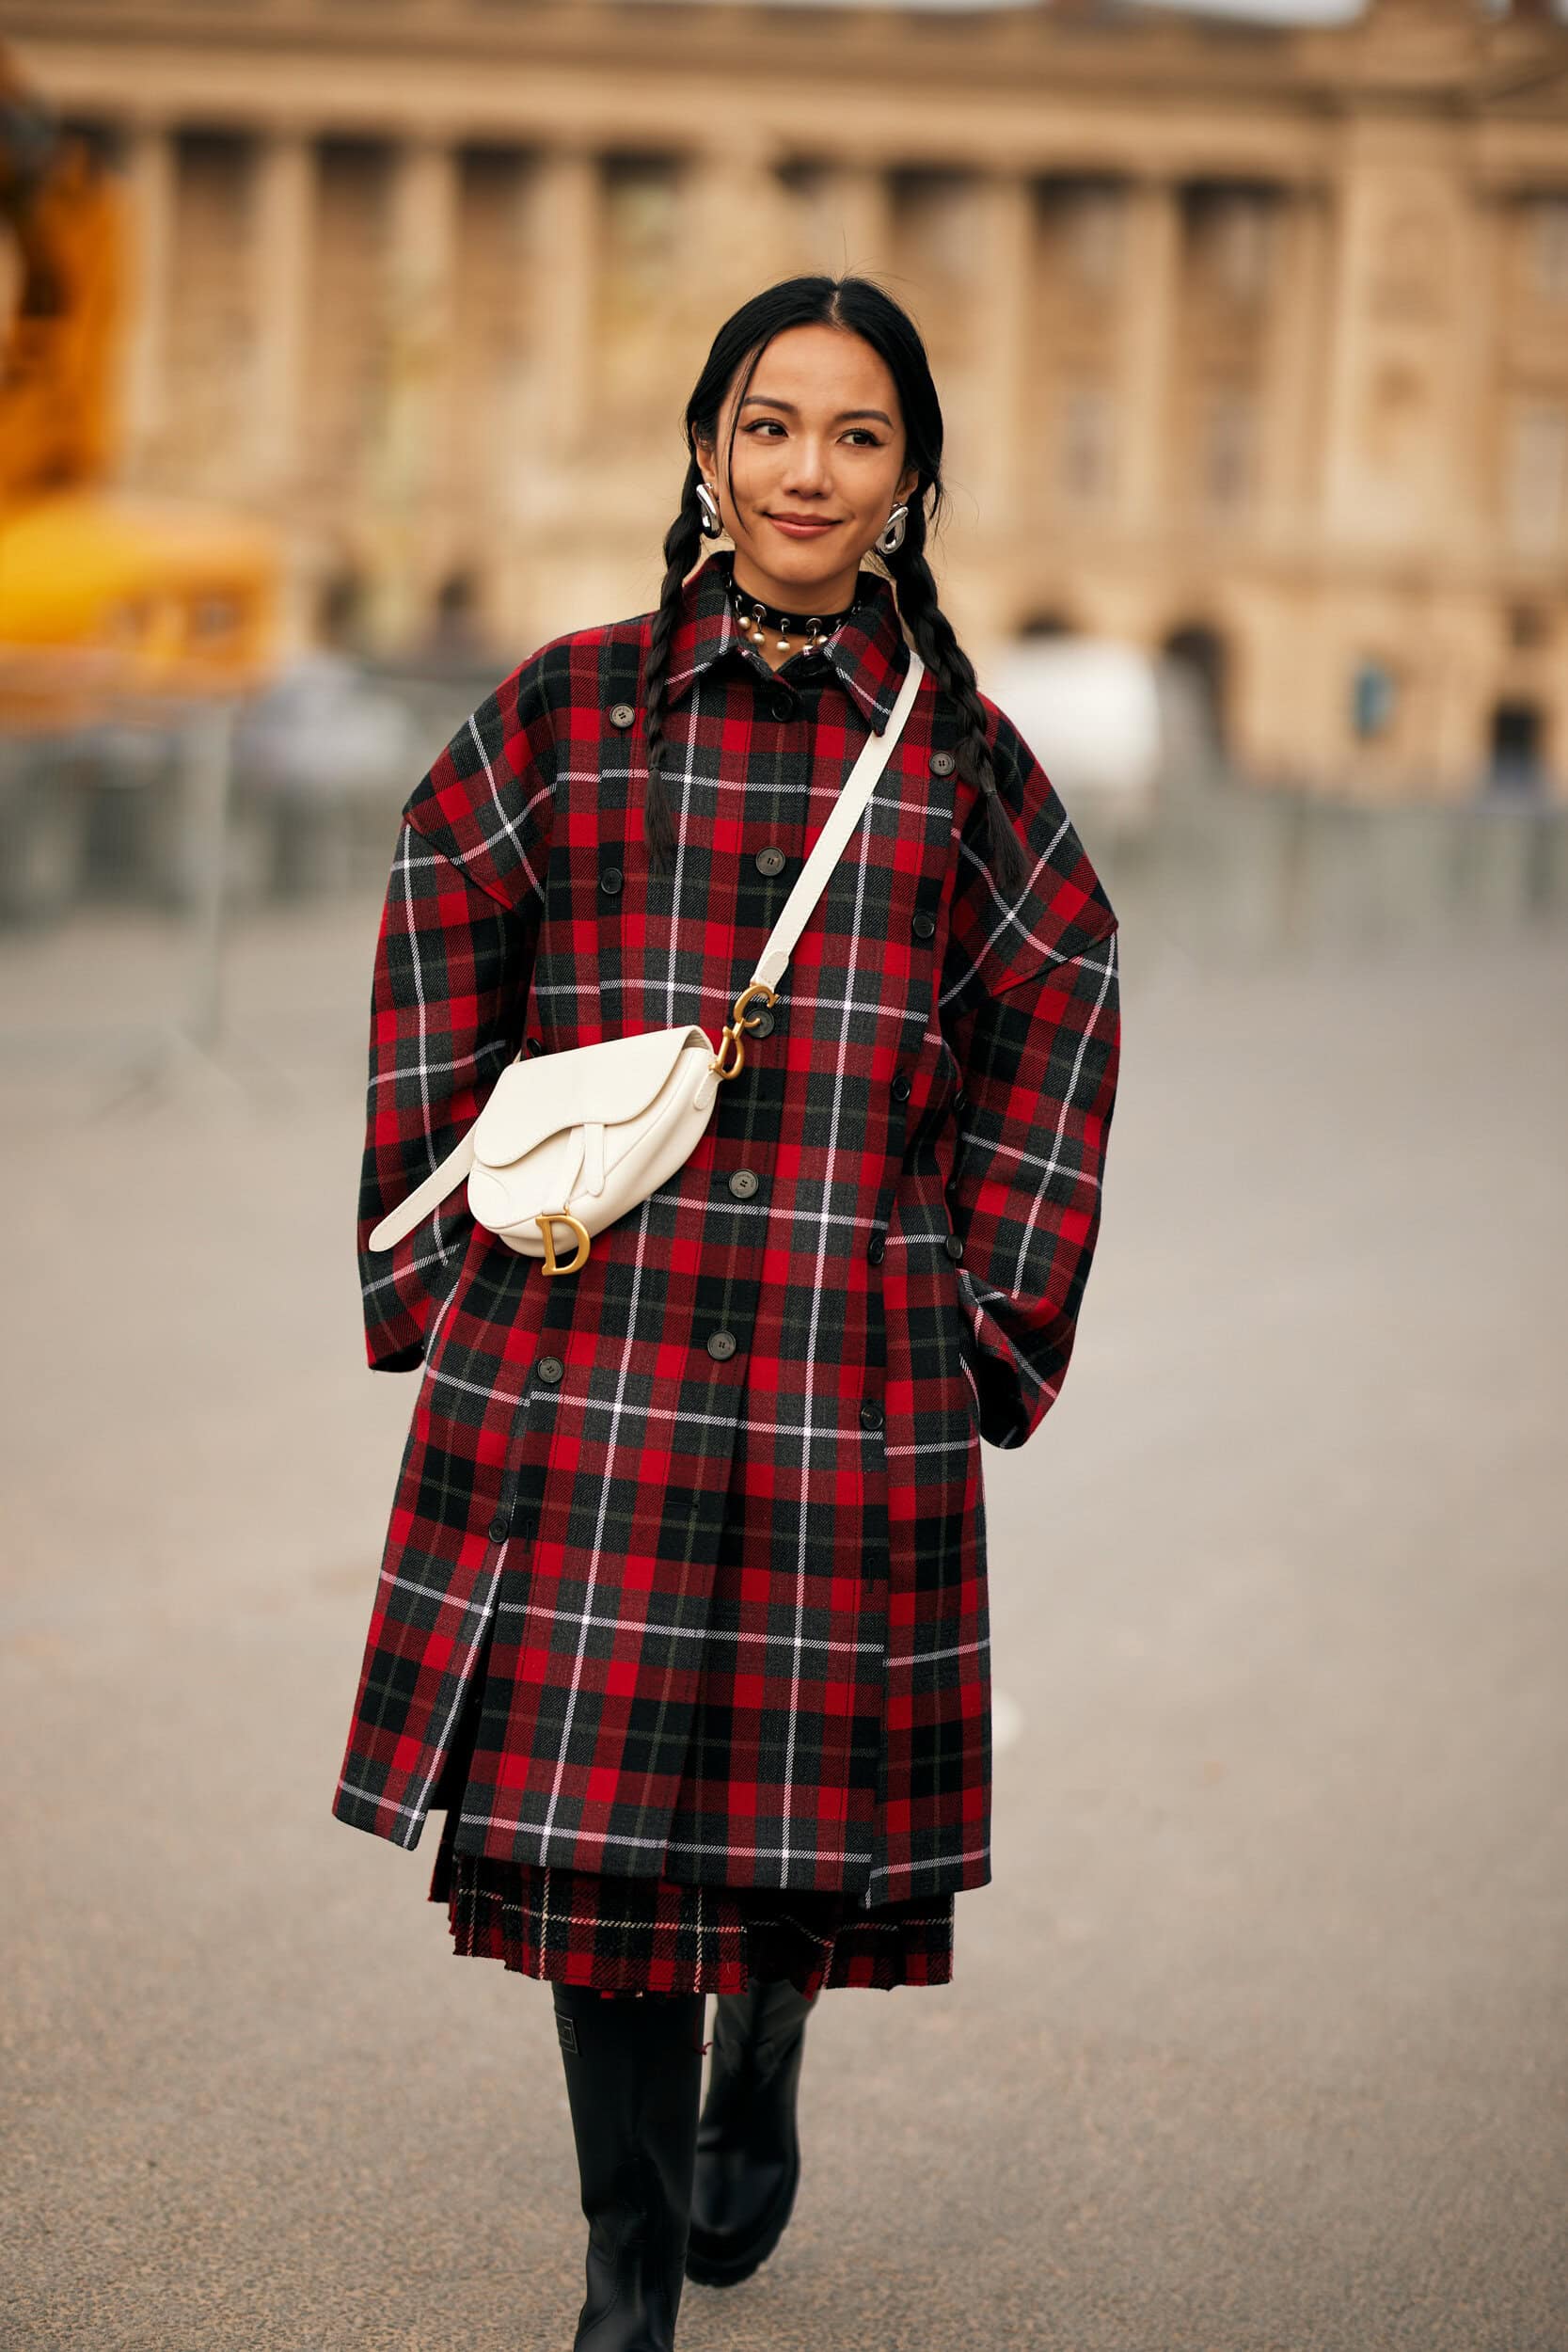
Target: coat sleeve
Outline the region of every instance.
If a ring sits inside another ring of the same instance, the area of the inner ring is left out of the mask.
[[[459,1140],[520,1043],[544,899],[554,802],[547,715],[538,663],[514,675],[465,723],[404,804],[376,942],[372,990],[366,1124],[357,1207],[357,1251],[368,1362],[373,1371],[410,1371],[421,1364],[434,1312],[457,1278],[472,1227],[462,1185],[389,1251],[371,1252],[367,1237],[380,1218],[407,1196]]]
[[[1003,1449],[1023,1445],[1058,1395],[1072,1351],[1079,1310],[1098,1236],[1103,1170],[1120,1056],[1117,915],[1052,785],[1011,723],[983,696],[999,794],[1026,852],[1022,890],[1004,895],[990,869],[981,796],[963,813],[942,985],[941,1025],[957,1065],[955,1159],[948,1195],[954,1226],[964,1246],[957,1280],[971,1335],[982,1438]]]

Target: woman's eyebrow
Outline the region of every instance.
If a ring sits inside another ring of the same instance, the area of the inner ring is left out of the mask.
[[[875,419],[891,427],[892,420],[886,413],[875,408],[865,407],[838,412],[832,421],[841,421],[860,418]],[[739,405],[743,406],[754,402],[782,409],[796,415],[800,413],[796,405],[786,401],[753,393],[746,396]]]

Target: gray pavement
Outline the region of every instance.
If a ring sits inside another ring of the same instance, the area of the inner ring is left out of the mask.
[[[998,1677],[1017,1733],[999,1756],[994,1884],[959,1898],[957,1982],[942,1990],[832,1994],[813,2023],[802,2100],[807,2165],[795,2224],[759,2279],[729,2295],[689,2289],[681,2352],[1545,2352],[1568,2347],[1568,1714],[1563,1695],[1568,946],[1458,943],[1444,956],[1203,970],[1157,926],[1128,927],[1126,1057],[1101,1253],[1064,1397],[1022,1454],[986,1454]],[[0,938],[0,1125],[8,1200],[5,1602],[0,1686],[10,1860],[4,1918],[4,2345],[111,2352],[567,2352],[582,2274],[569,2132],[546,1988],[451,1955],[443,1915],[425,1899],[435,1833],[411,1855],[345,1829],[327,1813],[412,1384],[364,1370],[350,1248],[374,899],[246,919],[230,958],[230,1041],[219,1068],[177,1061],[164,1089],[92,1115],[179,977],[167,932],[133,913],[84,914],[46,939]]]

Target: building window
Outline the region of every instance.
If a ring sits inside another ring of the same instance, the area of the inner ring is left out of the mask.
[[[1398,681],[1392,670],[1374,657],[1361,660],[1354,675],[1352,692],[1352,727],[1358,740],[1373,740],[1392,734],[1398,707]]]
[[[1059,483],[1063,497],[1072,504],[1095,504],[1108,496],[1112,481],[1114,420],[1110,394],[1099,385],[1069,385],[1063,396],[1061,440],[1059,457]]]
[[[1541,711],[1534,704],[1503,700],[1495,707],[1492,717],[1489,782],[1495,789],[1540,793],[1545,783],[1543,756]]]
[[[650,387],[661,383],[669,347],[669,317],[681,266],[679,170],[673,157],[610,155],[603,164],[600,264],[595,291],[597,304],[595,399],[601,420],[635,438],[654,431]]]
[[[1069,265],[1075,282],[1083,289],[1102,292],[1115,284],[1120,268],[1124,205],[1119,190],[1109,184],[1090,183],[1071,188],[1066,202],[1065,239]]]
[[[1533,207],[1532,274],[1534,287],[1541,297],[1555,304],[1568,304],[1568,198],[1555,197],[1539,199]]]
[[[1255,302],[1264,292],[1268,276],[1269,206],[1261,195],[1249,191],[1227,193],[1213,205],[1209,224],[1210,259],[1216,283],[1227,295],[1239,302]]]
[[[1562,542],[1565,504],[1568,501],[1568,405],[1536,402],[1519,405],[1513,413],[1509,441],[1505,495],[1509,539],[1517,551],[1536,555],[1554,555]]]
[[[1232,512],[1245,505],[1252,495],[1256,439],[1256,404],[1248,388],[1224,387],[1211,393],[1204,408],[1200,459],[1200,475],[1203,502],[1213,513]]]
[[[1508,616],[1508,640],[1511,647],[1520,650],[1532,650],[1547,643],[1551,634],[1550,618],[1542,607],[1531,605],[1520,605],[1511,608]]]

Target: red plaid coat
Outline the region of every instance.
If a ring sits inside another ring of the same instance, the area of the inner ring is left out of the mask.
[[[1116,915],[1053,788],[1006,715],[984,704],[1001,793],[1028,848],[1029,881],[1008,903],[987,870],[980,795],[954,772],[958,712],[927,673],[899,745],[792,957],[768,1031],[752,1034],[693,1157],[643,1204],[595,1237],[582,1273],[552,1279],[472,1222],[462,1190],[388,1255],[368,1253],[366,1237],[470,1122],[521,1035],[536,1053],[695,1020],[716,1040],[866,734],[884,725],[909,658],[889,583],[871,571],[827,649],[773,674],[738,630],[725,592],[726,550],[688,580],[671,652],[668,778],[681,845],[674,871],[650,874],[641,835],[641,675],[652,614],[562,635],[528,658],[463,726],[406,802],[375,957],[358,1242],[370,1365],[420,1373],[334,1811],[342,1820],[412,1848],[433,1805],[458,1807],[458,1849],[517,1861],[727,1885],[844,1889],[877,1903],[978,1885],[990,1878],[990,1674],[981,1443],[1021,1446],[1060,1391],[1096,1237],[1119,1044]],[[481,1708],[470,1762],[442,1777],[467,1699]]]

